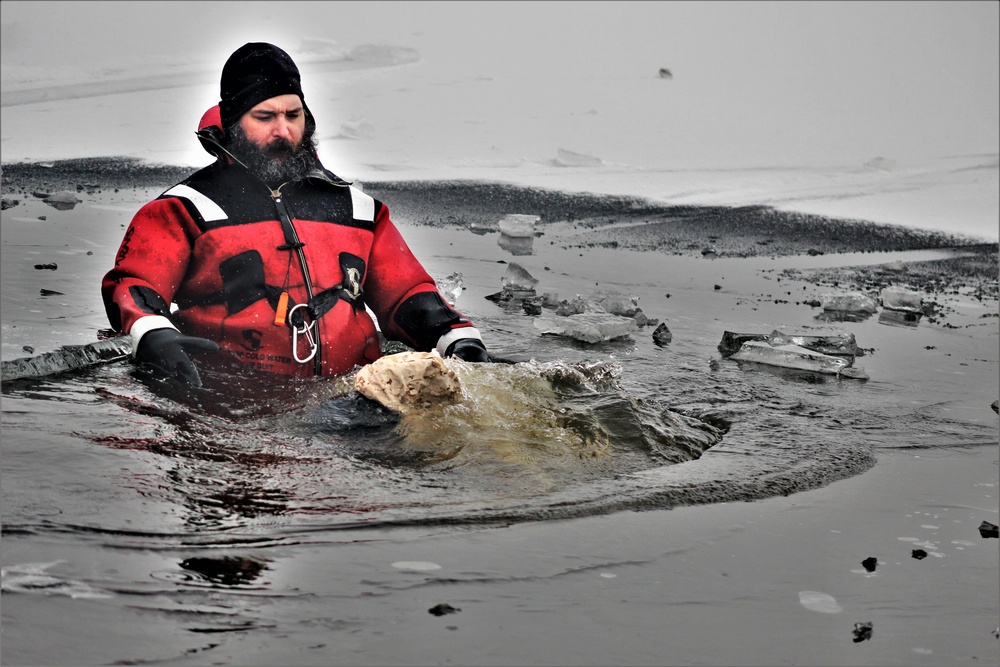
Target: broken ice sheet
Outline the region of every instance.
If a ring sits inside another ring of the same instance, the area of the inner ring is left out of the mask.
[[[605,313],[582,313],[564,317],[558,316],[548,316],[536,318],[534,322],[535,328],[539,329],[543,335],[557,335],[572,338],[579,341],[592,344],[624,337],[636,330],[638,326],[634,318],[622,317]]]

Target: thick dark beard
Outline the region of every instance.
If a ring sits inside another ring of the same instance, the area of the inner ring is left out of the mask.
[[[276,139],[262,148],[253,143],[246,135],[241,126],[236,124],[227,131],[226,149],[253,173],[270,187],[274,188],[284,183],[301,179],[317,168],[316,152],[317,148],[314,138],[314,128],[307,126],[301,142],[297,149],[285,139]]]

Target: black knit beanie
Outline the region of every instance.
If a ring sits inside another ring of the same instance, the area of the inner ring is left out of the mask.
[[[305,106],[299,71],[289,54],[277,47],[267,43],[247,43],[232,54],[223,67],[220,88],[220,106],[222,126],[227,129],[237,122],[245,113],[258,104],[273,97],[288,94],[298,95]]]

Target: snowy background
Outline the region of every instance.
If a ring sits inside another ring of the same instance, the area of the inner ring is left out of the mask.
[[[764,204],[790,210],[955,232],[997,241],[1000,216],[998,165],[1000,140],[1000,5],[995,2],[618,2],[2,2],[2,161],[7,162],[122,155],[194,167],[209,163],[193,134],[202,112],[218,101],[218,75],[229,53],[248,41],[270,41],[289,51],[302,70],[306,100],[318,121],[321,159],[338,174],[353,180],[484,179],[572,191],[636,195],[675,204]]]

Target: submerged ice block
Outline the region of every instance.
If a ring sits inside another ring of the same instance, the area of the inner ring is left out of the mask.
[[[792,343],[777,344],[761,341],[747,341],[729,358],[737,360],[752,362],[787,368],[811,371],[860,379],[868,379],[863,369],[851,367],[851,362],[842,357],[823,354]]]

